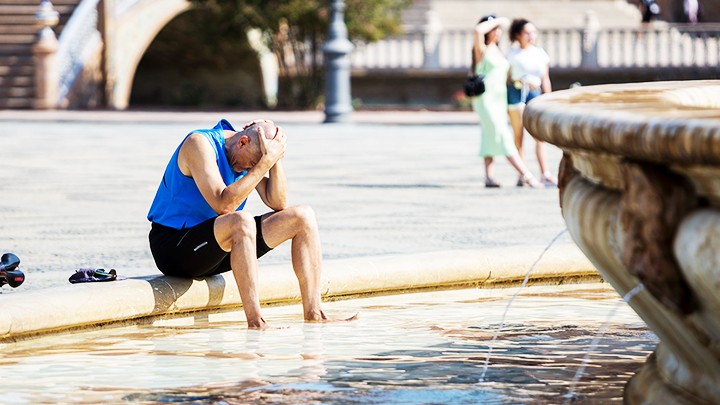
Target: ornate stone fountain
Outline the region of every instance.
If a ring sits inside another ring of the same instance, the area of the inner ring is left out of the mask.
[[[560,205],[570,233],[580,248],[612,286],[623,296],[641,284],[644,288],[628,302],[660,339],[656,350],[625,388],[626,403],[687,404],[720,403],[720,81],[685,81],[596,86],[572,89],[545,95],[529,104],[525,114],[525,124],[532,136],[560,147],[565,152],[560,169]]]

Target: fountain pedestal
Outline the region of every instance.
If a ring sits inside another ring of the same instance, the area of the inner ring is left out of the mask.
[[[560,147],[564,153],[559,176],[560,202],[568,230],[580,248],[610,284],[623,296],[641,284],[644,288],[627,302],[661,339],[657,349],[625,388],[626,403],[689,404],[720,403],[720,95],[720,81],[683,81],[584,87],[548,94],[530,103],[524,115],[526,128],[534,137]]]

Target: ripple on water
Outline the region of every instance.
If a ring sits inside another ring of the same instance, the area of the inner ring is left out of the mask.
[[[515,300],[504,322],[500,319],[514,290],[460,290],[398,295],[326,303],[326,311],[339,314],[361,312],[361,320],[349,323],[303,324],[299,305],[266,308],[265,319],[289,328],[263,331],[247,330],[242,311],[203,314],[140,325],[60,335],[4,345],[2,363],[5,386],[14,388],[0,392],[1,403],[82,402],[106,402],[131,401],[135,403],[197,402],[346,403],[517,403],[537,401],[556,401],[566,392],[592,341],[620,298],[603,284],[543,288],[529,287]],[[623,386],[656,345],[657,339],[626,305],[617,311],[574,391],[579,402],[620,401]],[[479,380],[494,333],[498,332],[484,382]]]

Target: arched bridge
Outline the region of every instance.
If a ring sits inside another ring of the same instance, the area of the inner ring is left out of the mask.
[[[0,0],[0,108],[81,108],[105,106],[120,109],[127,108],[135,72],[142,56],[159,31],[174,18],[190,8],[191,3],[185,0]]]
[[[57,61],[59,81],[57,99],[60,107],[81,105],[94,98],[93,92],[98,92],[99,103],[117,109],[125,109],[128,105],[133,81],[137,67],[144,53],[157,34],[167,23],[191,6],[188,0],[81,0],[67,25],[60,34]]]
[[[105,31],[107,70],[107,87],[108,105],[115,108],[122,109],[127,108],[133,81],[138,64],[149,45],[158,33],[167,23],[190,7],[190,3],[186,0],[104,0],[106,12],[112,16],[106,19],[108,26]]]

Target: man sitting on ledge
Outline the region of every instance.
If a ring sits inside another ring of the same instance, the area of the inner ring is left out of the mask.
[[[156,264],[164,275],[192,278],[209,276],[232,270],[237,284],[249,327],[262,329],[268,326],[261,315],[258,288],[258,258],[285,241],[292,240],[292,264],[299,282],[305,321],[330,321],[321,308],[320,284],[321,270],[321,250],[317,224],[313,210],[308,206],[287,207],[287,182],[281,159],[285,155],[287,139],[282,129],[270,121],[260,120],[247,123],[241,131],[236,131],[228,121],[222,119],[214,128],[192,131],[182,142],[170,159],[148,215],[152,225],[149,235],[150,248]],[[262,200],[273,211],[254,217],[243,209],[247,198],[254,188]]]

